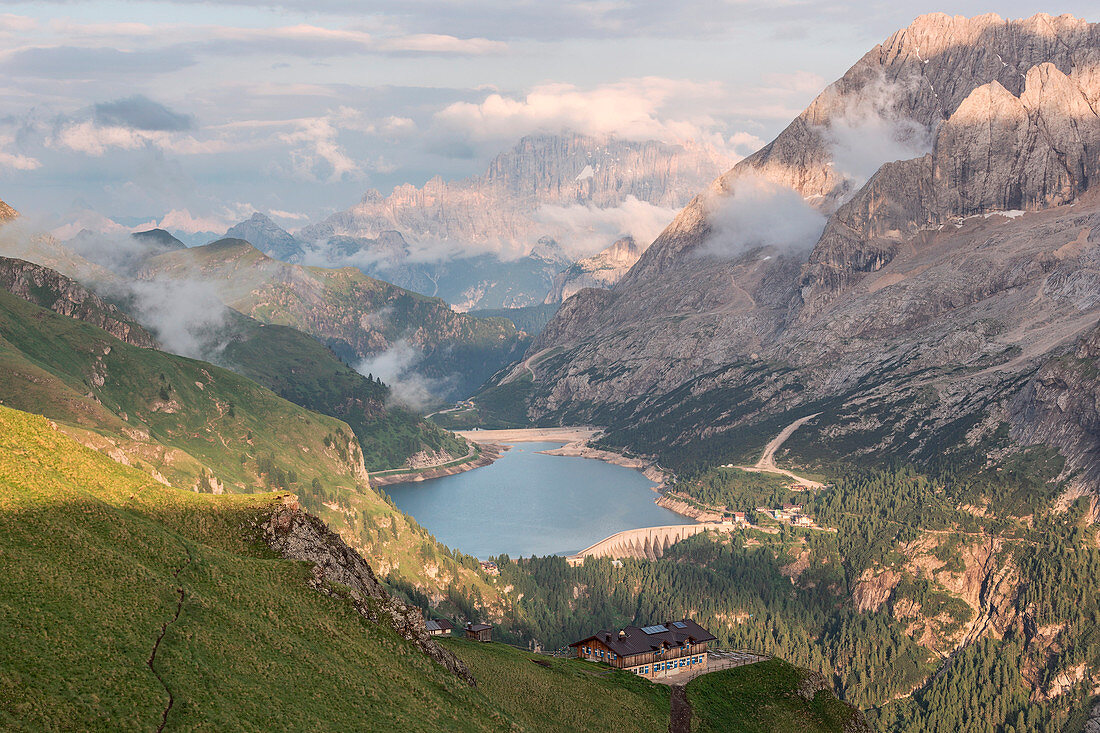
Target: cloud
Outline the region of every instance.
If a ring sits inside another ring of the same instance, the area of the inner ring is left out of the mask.
[[[90,120],[63,126],[52,140],[53,145],[94,156],[102,156],[111,148],[131,150],[143,147],[150,142],[151,138],[140,131],[115,125],[101,126]]]
[[[16,143],[13,135],[0,134],[0,169],[7,169],[17,171],[28,171],[35,170],[41,167],[40,161],[32,157],[15,152],[10,152],[4,148]]]
[[[341,130],[366,129],[359,112],[348,107],[343,107],[323,117],[308,118],[296,121],[297,130],[280,135],[280,139],[295,146],[290,153],[293,169],[301,177],[307,180],[332,182],[364,178],[364,168],[349,156],[337,141]]]
[[[788,251],[806,251],[815,244],[825,226],[826,217],[812,207],[794,189],[753,175],[742,175],[733,182],[732,189],[727,193],[708,192],[704,205],[711,228],[711,233],[698,250],[699,255],[731,260],[757,247],[774,247]]]
[[[455,102],[434,115],[437,128],[445,134],[473,143],[512,140],[534,132],[556,133],[566,129],[589,135],[615,135],[623,139],[674,142],[694,141],[725,144],[717,130],[721,125],[708,110],[694,111],[724,94],[718,83],[701,83],[655,77],[626,80],[585,90],[571,84],[554,83],[535,86],[520,99],[491,92],[481,103]]]
[[[49,46],[22,48],[8,54],[0,63],[0,71],[13,76],[38,79],[49,78],[60,79],[69,82],[80,80],[98,81],[103,79],[171,72],[193,65],[196,61],[191,53],[175,46],[156,50],[128,51],[104,47]]]
[[[416,367],[424,358],[423,352],[406,340],[399,340],[388,349],[380,353],[363,359],[355,368],[360,374],[378,376],[390,387],[392,399],[396,402],[419,410],[441,401],[438,395],[444,394],[453,387],[453,379],[436,379],[428,377],[417,371]]]
[[[833,115],[820,129],[831,154],[834,170],[850,182],[849,190],[854,193],[885,163],[922,156],[932,150],[933,130],[895,112],[896,103],[908,94],[906,85],[879,76],[854,94],[839,114]]]
[[[538,209],[534,218],[546,227],[546,233],[557,241],[567,253],[577,259],[595,254],[623,236],[632,236],[643,248],[652,242],[677,214],[678,209],[662,207],[628,196],[619,206],[606,208],[580,205],[558,206],[543,206]]]
[[[190,130],[193,126],[193,118],[189,115],[178,113],[159,103],[139,94],[126,98],[94,105],[94,112],[97,123],[107,126],[117,126],[148,131],[181,131]]]
[[[172,209],[159,220],[158,227],[163,229],[184,232],[190,234],[224,232],[231,224],[228,217],[205,215],[193,216],[188,209]]]
[[[221,300],[214,284],[196,279],[158,279],[131,281],[123,285],[129,304],[128,310],[144,325],[152,331],[165,350],[188,357],[217,361],[229,338],[227,331],[228,310]]]
[[[38,21],[34,18],[26,16],[5,13],[0,15],[0,35],[5,35],[25,34],[35,30],[38,26]]]

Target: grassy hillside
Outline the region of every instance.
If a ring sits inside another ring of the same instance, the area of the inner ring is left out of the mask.
[[[367,623],[346,601],[317,593],[307,585],[308,567],[273,556],[254,529],[278,503],[276,495],[210,496],[171,489],[78,444],[52,428],[44,418],[0,407],[0,638],[0,728],[7,730],[154,730],[166,717],[167,729],[479,731],[510,730],[661,730],[667,723],[667,691],[621,673],[607,676],[583,663],[552,660],[549,670],[530,661],[534,656],[506,646],[451,642],[451,647],[470,663],[482,684],[473,689],[423,655],[388,627]],[[577,702],[597,705],[613,714],[600,725],[578,725]]]
[[[447,399],[469,394],[496,371],[518,358],[526,348],[529,337],[518,332],[511,322],[501,318],[481,319],[453,311],[443,300],[423,296],[362,274],[355,268],[330,269],[293,265],[273,260],[241,239],[224,239],[205,246],[163,254],[146,262],[144,276],[195,278],[214,284],[225,304],[264,323],[290,326],[316,337],[348,361],[378,354],[400,345],[420,356],[416,369],[433,382],[436,393]]]
[[[512,722],[524,730],[570,733],[577,731],[665,731],[669,721],[669,687],[651,683],[627,672],[612,670],[604,665],[572,659],[560,659],[527,652],[498,643],[487,644],[455,638],[444,641],[445,645],[466,662],[479,682],[479,689],[492,699]]]
[[[287,488],[316,485],[331,492],[357,491],[363,481],[358,447],[344,423],[297,407],[244,377],[206,363],[130,345],[93,326],[37,307],[0,291],[0,398],[5,404],[103,434],[115,434],[124,442],[157,443],[170,448],[150,467],[176,484],[212,490],[201,471],[211,471],[233,491],[246,492],[262,487]]]
[[[291,490],[301,497],[302,505],[325,520],[369,560],[384,578],[436,601],[443,600],[451,588],[481,599],[485,606],[500,607],[500,595],[477,569],[477,563],[453,554],[366,484],[357,441],[346,423],[303,409],[240,375],[203,362],[128,345],[97,328],[34,306],[5,292],[0,292],[0,404],[52,418],[80,441],[176,486],[204,492],[248,493],[276,489]]]
[[[733,731],[748,733],[770,733],[776,731],[805,731],[809,733],[852,733],[868,729],[862,717],[856,710],[839,700],[826,687],[819,689],[825,683],[806,670],[797,668],[781,660],[773,660],[710,673],[692,680],[686,688],[694,719],[692,728],[702,733]]]
[[[137,470],[121,466],[53,431],[43,419],[0,407],[0,553],[3,557],[0,605],[0,727],[9,730],[155,730],[172,695],[167,728],[322,730],[377,729],[410,730],[494,730],[507,728],[490,700],[427,659],[392,630],[365,622],[346,602],[316,593],[306,585],[307,567],[278,559],[246,529],[261,520],[273,501],[272,495],[211,497],[164,487]],[[164,628],[152,667],[147,663]]]
[[[369,379],[348,366],[317,340],[295,329],[285,326],[262,324],[238,313],[231,326],[233,336],[221,354],[229,368],[269,388],[288,401],[342,420],[351,427],[359,441],[368,471],[378,471],[400,467],[413,455],[422,451],[445,453],[455,458],[463,456],[469,451],[465,441],[429,422],[422,421],[415,413],[390,403],[391,390],[379,380]]]

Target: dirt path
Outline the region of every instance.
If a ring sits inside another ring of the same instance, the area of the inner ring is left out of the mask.
[[[165,690],[168,696],[167,703],[161,714],[161,721],[157,728],[157,733],[162,733],[167,723],[168,716],[174,704],[174,696],[170,688],[155,666],[155,660],[161,644],[170,626],[178,620],[182,612],[182,606],[185,594],[182,585],[178,585],[176,591],[178,596],[175,612],[172,618],[163,623],[160,633],[155,642],[150,656],[147,662],[149,668]],[[173,573],[173,577],[178,580],[180,574],[192,561],[190,549],[185,547],[188,556],[186,561]]]
[[[754,466],[736,466],[740,469],[745,471],[774,473],[787,476],[810,488],[822,488],[824,484],[797,475],[789,470],[778,468],[774,460],[775,453],[782,445],[797,429],[810,420],[816,417],[821,413],[815,413],[798,419],[786,427],[774,438],[767,444],[761,457]]]
[[[687,696],[685,687],[681,685],[675,685],[671,687],[670,716],[669,733],[691,733],[691,723],[692,711]]]

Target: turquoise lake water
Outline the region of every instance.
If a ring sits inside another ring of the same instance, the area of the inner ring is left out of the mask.
[[[635,470],[592,459],[544,455],[537,452],[561,446],[557,443],[517,443],[489,466],[433,480],[389,486],[385,488],[400,509],[411,516],[446,545],[482,559],[504,553],[513,557],[574,553],[618,531],[651,526],[694,523],[690,519],[655,505],[654,483]]]

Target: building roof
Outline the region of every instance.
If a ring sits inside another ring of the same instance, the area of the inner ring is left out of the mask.
[[[429,631],[448,631],[453,629],[453,624],[449,621],[445,619],[435,619],[426,621],[426,629]]]
[[[469,631],[477,632],[490,629],[493,627],[487,624],[481,623],[476,623],[478,624],[467,625],[466,628]]]
[[[711,633],[690,619],[645,627],[627,626],[622,633],[614,631],[601,631],[596,634],[568,645],[574,648],[592,640],[598,640],[619,656],[627,656],[652,652],[659,648],[682,645],[685,641],[696,643],[717,640]]]

